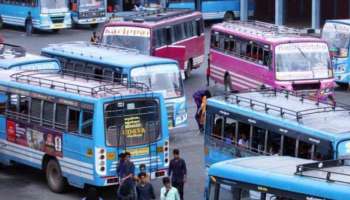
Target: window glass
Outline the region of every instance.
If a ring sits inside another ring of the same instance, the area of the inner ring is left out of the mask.
[[[69,110],[68,114],[69,112],[68,125],[68,130],[69,132],[78,133],[79,131],[79,124],[80,112],[79,110],[69,109]]]
[[[312,144],[307,143],[303,141],[299,141],[298,152],[298,157],[306,159],[311,159],[312,153]]]
[[[20,98],[19,111],[19,117],[23,120],[28,120],[29,106],[29,97],[23,96],[21,94]]]
[[[30,114],[31,118],[31,122],[39,123],[41,120],[41,100],[33,98],[31,100],[31,109]]]
[[[253,151],[260,153],[264,152],[265,148],[265,138],[266,130],[258,127],[253,127],[252,147]]]
[[[227,143],[236,143],[235,135],[236,133],[237,121],[227,117],[225,120],[224,131],[223,135],[224,139]]]
[[[234,194],[234,188],[231,186],[230,185],[220,184],[219,198],[217,199],[222,200],[233,200]]]
[[[239,122],[238,125],[238,145],[239,145],[243,147],[247,147],[247,148],[249,147],[250,133],[250,125],[245,123]]]
[[[219,33],[217,32],[213,32],[211,36],[211,47],[216,49],[219,48]]]
[[[224,121],[223,117],[219,116],[220,115],[215,115],[213,129],[212,137],[213,136],[217,138],[220,139],[222,138],[222,130]]]
[[[295,155],[296,140],[293,138],[286,136],[284,136],[283,154],[283,155],[292,156],[294,157]]]
[[[6,106],[7,100],[8,99],[6,94],[1,92],[0,93],[0,114],[2,115],[4,114],[6,110]]]
[[[281,135],[277,133],[269,131],[268,134],[268,153],[271,155],[276,155],[280,154],[281,144]]]
[[[331,143],[326,144],[328,145],[315,145],[315,154],[314,152],[315,158],[313,159],[321,161],[324,160],[329,160],[334,159],[333,152],[332,148]]]
[[[10,94],[9,103],[9,110],[12,112],[17,112],[17,108],[18,100],[19,96],[16,94]]]
[[[253,190],[241,190],[241,199],[244,200],[261,200],[261,196],[262,196],[260,192]]]
[[[83,119],[81,127],[82,125],[82,134],[87,135],[92,135],[93,116],[93,112],[85,110],[83,112]]]
[[[84,72],[85,63],[81,62],[76,62],[75,65],[75,73]]]
[[[192,21],[188,21],[190,22],[187,22],[183,25],[185,25],[185,34],[187,38],[189,38],[195,35],[194,34],[194,33]]]
[[[65,71],[69,73],[72,73],[74,70],[74,63],[69,60],[68,60],[64,66],[63,66]]]
[[[67,120],[66,122],[67,116],[67,106],[65,105],[60,104],[56,104],[55,122],[55,127],[62,130],[66,130],[66,126]]]
[[[184,24],[176,24],[178,25],[174,25],[173,29],[175,38],[175,41],[179,41],[185,38],[184,28]]]
[[[111,81],[113,81],[113,70],[109,69],[104,69],[103,75],[104,77],[104,79]]]
[[[51,122],[53,122],[54,110],[54,103],[50,102],[44,101],[43,112],[43,125],[48,127],[52,127],[53,123]]]

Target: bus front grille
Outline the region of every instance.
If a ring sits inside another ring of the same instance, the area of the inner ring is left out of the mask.
[[[307,90],[319,90],[321,85],[321,83],[319,82],[315,82],[317,83],[293,83],[292,86],[294,91]]]
[[[60,16],[58,17],[51,17],[52,24],[53,23],[63,23],[64,21],[64,17]]]

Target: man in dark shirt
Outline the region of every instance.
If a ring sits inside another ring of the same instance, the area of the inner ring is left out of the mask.
[[[139,182],[136,187],[137,195],[137,200],[152,200],[156,199],[153,187],[151,183],[147,180],[147,175],[145,172],[141,172],[138,176],[139,180]]]
[[[186,182],[187,170],[185,161],[181,158],[180,157],[180,152],[178,149],[174,149],[173,151],[173,155],[174,157],[170,162],[168,173],[169,176],[171,176],[172,184],[175,188],[176,187],[179,192],[181,200],[183,200],[183,191],[184,183]]]
[[[135,168],[134,163],[130,160],[130,156],[131,156],[129,152],[125,152],[125,153],[121,155],[121,158],[119,164],[117,168],[117,171],[119,178],[121,187],[119,188],[124,188],[125,194],[124,195],[125,197],[126,193],[131,193],[131,195],[135,196],[135,189],[134,180]]]

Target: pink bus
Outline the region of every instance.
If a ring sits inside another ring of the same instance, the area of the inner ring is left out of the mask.
[[[199,67],[204,61],[204,44],[205,40],[204,33],[204,29],[202,13],[188,10],[157,10],[155,11],[142,11],[133,13],[122,17],[122,20],[108,23],[103,30],[102,43],[109,45],[130,48],[139,50],[141,53],[154,56],[170,58],[178,61],[182,73],[186,78],[190,78],[191,70]]]
[[[210,77],[214,80],[225,85],[225,89],[236,90],[258,89],[262,87],[283,89],[316,98],[325,97],[333,94],[334,83],[329,52],[326,42],[316,38],[301,34],[300,30],[275,25],[256,21],[241,22],[237,21],[232,21],[213,25],[211,32],[210,63]]]

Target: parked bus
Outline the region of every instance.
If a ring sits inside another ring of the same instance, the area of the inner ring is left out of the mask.
[[[115,46],[120,46],[128,48],[135,48],[144,54],[162,57],[171,58],[178,61],[180,67],[186,78],[190,77],[192,68],[193,69],[199,68],[204,61],[204,44],[205,40],[204,33],[204,27],[201,13],[188,10],[158,10],[154,11],[143,11],[124,17],[123,21],[118,21],[112,22],[106,25],[103,31],[102,42],[104,44]]]
[[[350,66],[349,68],[350,61],[349,56],[350,34],[350,20],[345,19],[343,20],[330,20],[326,21],[322,31],[322,39],[327,42],[331,53],[332,62],[334,71],[335,82],[342,86],[349,86],[350,80]]]
[[[179,68],[177,62],[173,60],[148,56],[137,53],[137,51],[120,48],[111,47],[81,42],[74,42],[72,43],[53,44],[41,50],[43,55],[56,58],[61,62],[62,69],[68,72],[73,71],[90,76],[95,76],[104,75],[109,79],[117,78],[116,81],[125,79],[131,82],[135,81],[143,83],[155,91],[160,91],[164,95],[169,117],[168,121],[170,128],[177,127],[181,127],[187,125],[187,113],[186,98],[184,92],[184,88]]]
[[[4,0],[0,2],[0,26],[7,24],[26,27],[27,28],[29,26],[36,29],[45,30],[49,30],[58,31],[58,30],[71,27],[71,16],[67,4],[67,0],[15,0]],[[30,12],[32,18],[32,22],[26,20]]]
[[[36,55],[28,53],[26,51],[23,47],[15,45],[10,44],[0,43],[0,72],[1,74],[1,70],[28,70],[51,69],[56,69],[56,70],[60,69],[60,65],[58,61],[54,59]]]
[[[207,166],[217,162],[233,158],[261,155],[284,155],[316,160],[324,160],[335,159],[347,156],[349,152],[347,148],[350,143],[350,132],[349,115],[350,107],[323,103],[292,95],[288,92],[273,90],[265,90],[267,91],[246,92],[210,98],[207,103],[206,121],[205,130],[205,161]]]
[[[334,82],[330,59],[327,43],[317,38],[304,35],[298,30],[257,21],[239,22],[241,21],[232,21],[214,25],[211,32],[210,63],[210,77],[217,82],[224,84],[226,89],[235,90],[242,90],[261,87],[285,89],[309,96],[315,98],[325,99],[328,95],[333,95]]]
[[[200,1],[200,11],[202,12],[204,21],[205,20],[210,20],[219,19],[232,20],[240,16],[240,0],[203,0],[205,1]],[[197,0],[169,0],[168,4],[168,8],[177,9],[190,9],[195,10],[195,1]],[[248,15],[249,17],[254,16],[255,6],[255,4],[253,0],[249,0],[248,3]]]
[[[95,28],[97,27],[99,23],[103,23],[106,21],[107,17],[107,4],[106,0],[68,0],[73,22],[75,24],[88,24],[92,27]]]
[[[322,200],[326,199],[339,200],[347,199],[350,195],[350,176],[349,172],[350,168],[348,164],[349,160],[345,159],[331,161],[313,162],[309,160],[284,156],[262,156],[260,157],[251,157],[225,161],[212,165],[209,170],[208,183],[208,189],[206,195],[206,200],[278,200],[282,199],[295,200]]]
[[[51,190],[55,192],[62,192],[66,183],[81,188],[85,186],[108,186],[120,183],[116,173],[120,153],[130,152],[137,174],[140,164],[145,164],[151,178],[157,178],[165,175],[169,162],[169,137],[166,110],[163,98],[160,93],[149,92],[143,84],[137,82],[127,85],[80,76],[77,72],[75,76],[65,74],[61,71],[55,70],[29,70],[24,71],[5,70],[1,72],[0,88],[1,94],[0,135],[0,163],[8,165],[14,162],[19,163],[43,170],[46,174],[47,182]]]

